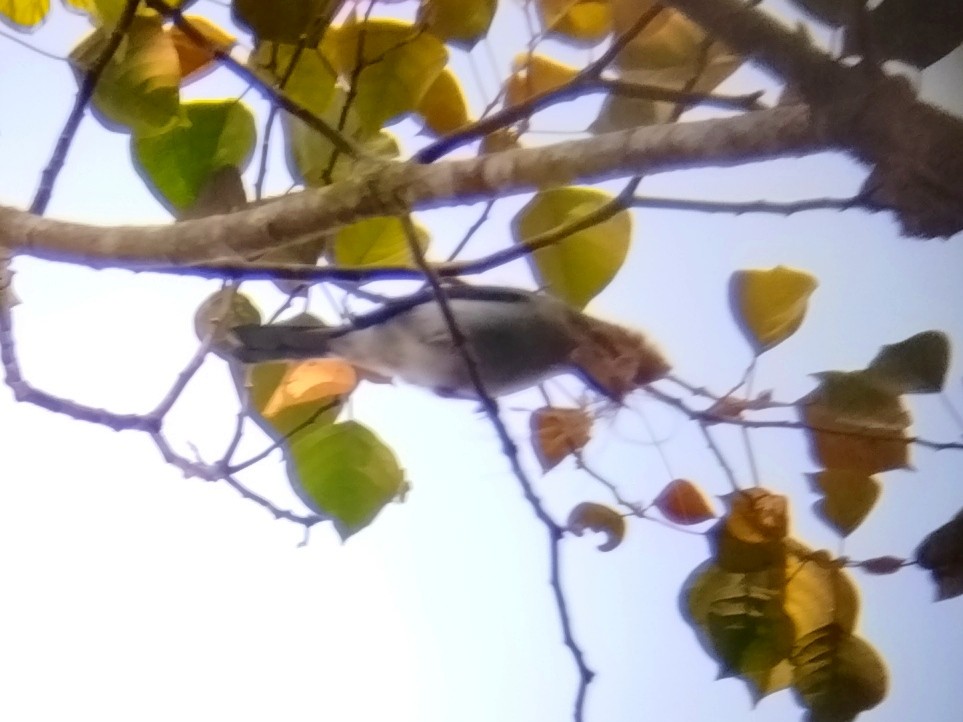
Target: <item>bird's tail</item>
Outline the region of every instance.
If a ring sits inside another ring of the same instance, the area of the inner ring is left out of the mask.
[[[338,329],[324,327],[276,324],[269,325],[248,324],[233,327],[229,341],[229,349],[232,355],[244,363],[257,363],[271,361],[305,359],[327,356],[331,353],[329,341],[338,335]]]

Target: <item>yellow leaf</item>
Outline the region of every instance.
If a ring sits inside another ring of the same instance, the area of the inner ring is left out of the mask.
[[[265,417],[273,418],[282,411],[290,407],[336,396],[349,394],[357,385],[357,378],[354,367],[348,363],[339,359],[313,359],[305,361],[289,364],[274,392],[263,408],[262,413]]]
[[[167,30],[178,56],[182,81],[198,79],[202,71],[212,68],[214,55],[185,34],[176,24]],[[190,23],[192,27],[201,33],[213,46],[226,51],[236,42],[236,37],[205,18],[201,16],[185,15],[184,19]]]
[[[818,285],[816,279],[808,273],[781,266],[768,270],[748,270],[735,272],[730,280],[733,312],[742,329],[757,355],[773,347],[790,336],[799,328],[805,315],[809,297]]]
[[[460,84],[451,69],[445,69],[431,85],[418,103],[417,110],[424,118],[426,127],[438,135],[445,135],[457,130],[470,122],[466,101]]]
[[[103,70],[93,96],[94,106],[109,122],[125,126],[143,137],[168,131],[176,127],[181,120],[179,90],[181,71],[178,55],[171,38],[165,31],[159,18],[138,16],[134,18],[130,28],[111,60]],[[84,72],[88,71],[100,56],[110,36],[110,29],[101,27],[89,35],[71,51],[69,58],[72,65]]]
[[[609,551],[617,547],[625,536],[625,522],[623,517],[616,511],[606,506],[590,502],[584,502],[577,505],[570,513],[567,526],[570,531],[578,536],[582,535],[586,529],[607,534],[607,539],[597,548],[601,551]]]
[[[547,288],[556,296],[579,308],[583,307],[607,286],[621,267],[627,254],[632,230],[631,215],[624,209],[602,222],[571,234],[554,244],[538,249],[529,257],[541,285]],[[555,229],[564,224],[584,217],[612,200],[611,194],[596,189],[579,187],[562,187],[539,192],[519,211],[513,222],[513,232],[516,243],[528,244],[538,235]]]
[[[559,408],[546,407],[537,410],[532,414],[530,422],[534,449],[544,471],[551,469],[567,456],[575,451],[581,450],[589,441],[592,421],[591,417],[582,409]]]
[[[508,81],[506,92],[506,106],[512,106],[521,104],[536,96],[552,91],[569,83],[579,74],[578,69],[539,54],[530,54],[523,53],[516,56],[513,64],[514,70]]]
[[[443,40],[461,42],[471,47],[487,33],[497,8],[497,0],[422,0],[417,17],[418,21],[425,23],[432,33]]]
[[[725,522],[727,532],[740,541],[752,544],[776,541],[785,538],[788,530],[788,505],[786,497],[772,493],[762,488],[753,488],[742,491],[735,492],[727,497],[730,504],[730,510]]]
[[[380,216],[359,221],[343,227],[337,231],[331,253],[331,260],[335,265],[351,267],[364,266],[387,266],[412,267],[414,263],[408,238],[402,222],[396,217]],[[423,251],[427,248],[429,241],[428,231],[420,226],[416,225],[417,242]]]
[[[880,494],[880,484],[875,478],[864,473],[841,469],[823,470],[814,477],[814,486],[824,494],[824,498],[816,504],[816,513],[842,535],[847,536],[859,526],[873,508]]]
[[[612,28],[612,11],[608,0],[537,0],[536,4],[544,27],[551,31],[580,41],[595,42],[599,41],[608,35]]]
[[[298,54],[296,45],[278,44],[263,40],[250,56],[248,63],[259,76],[275,87],[279,87],[281,79],[286,79],[282,91],[284,95],[336,127],[340,118],[340,106],[333,112],[328,111],[335,88],[336,72],[318,48],[305,48]],[[297,64],[292,71],[290,65],[297,57]]]
[[[397,20],[380,19],[363,22],[348,22],[325,36],[322,48],[346,81],[354,84],[355,95],[353,105],[362,124],[369,130],[378,130],[387,121],[400,114],[416,110],[420,101],[445,67],[449,56],[444,44],[436,37],[417,25]]]
[[[704,494],[695,484],[685,479],[675,479],[668,484],[653,501],[653,505],[669,520],[677,524],[686,525],[697,524],[715,517],[714,513]]]
[[[797,639],[829,625],[835,625],[847,632],[852,632],[858,616],[859,604],[858,593],[850,575],[844,570],[824,551],[813,551],[793,540],[788,540],[785,573],[784,608],[794,624]]]
[[[0,0],[0,15],[7,17],[13,24],[23,27],[31,27],[36,25],[44,19],[49,9],[50,0]]]

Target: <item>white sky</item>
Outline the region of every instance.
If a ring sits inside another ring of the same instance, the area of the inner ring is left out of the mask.
[[[576,680],[547,584],[546,535],[522,498],[489,426],[470,403],[439,400],[413,388],[373,387],[360,389],[352,411],[396,449],[414,487],[407,503],[388,507],[371,527],[342,546],[331,528],[316,527],[306,548],[297,548],[302,533],[220,486],[183,478],[136,432],[119,434],[12,402],[7,389],[0,390],[3,496],[0,500],[0,718],[21,721],[62,719],[219,721],[290,720],[465,722],[569,719]],[[730,317],[725,295],[734,269],[782,264],[804,268],[821,280],[802,329],[761,363],[757,385],[789,400],[807,391],[811,371],[860,368],[884,345],[933,327],[963,340],[963,244],[900,239],[886,214],[810,213],[784,218],[639,213],[634,244],[624,271],[590,308],[604,317],[644,329],[661,343],[683,377],[718,390],[732,386],[748,360],[748,350]],[[792,720],[796,707],[786,692],[772,696],[753,709],[742,682],[722,681],[677,611],[680,584],[707,555],[705,540],[644,522],[634,524],[620,549],[601,555],[590,537],[564,543],[564,578],[577,636],[598,676],[589,691],[587,721]],[[119,411],[142,411],[155,403],[194,351],[193,312],[215,282],[99,271],[18,259],[17,347],[28,379],[44,389]],[[864,594],[860,631],[890,663],[890,698],[861,720],[958,720],[963,644],[961,600],[933,605],[929,580],[912,568],[890,578],[855,577]],[[73,99],[74,82],[65,64],[42,58],[0,36],[0,204],[27,206]],[[96,223],[165,222],[166,216],[131,170],[125,136],[106,132],[88,117],[80,129],[48,214]],[[879,507],[844,547],[853,558],[910,554],[920,539],[961,507],[960,455],[916,451],[917,473],[886,473]],[[848,162],[828,155],[740,170],[669,174],[645,180],[644,193],[742,199],[844,195],[857,189],[861,176]],[[215,459],[232,431],[236,402],[222,362],[210,360],[165,428],[181,452],[191,443]],[[588,458],[630,497],[650,500],[670,478],[631,410],[600,431]],[[814,500],[801,474],[813,470],[797,434],[772,432],[753,436],[765,483],[791,496],[797,537],[837,551],[839,542],[807,509]],[[642,401],[677,475],[691,478],[716,495],[728,488],[694,429],[651,401]],[[609,500],[603,489],[565,465],[536,483],[549,509],[560,520],[580,500]],[[963,55],[959,51],[919,77],[924,92],[962,109]],[[61,54],[84,32],[84,21],[59,9],[32,43]],[[936,397],[911,399],[919,434],[940,440],[959,436]],[[294,504],[277,455],[245,478],[283,505]],[[467,223],[459,210],[422,214],[441,249],[450,245]],[[505,400],[506,416],[523,448],[528,437],[526,414],[539,400],[522,395]],[[237,94],[243,87],[219,73],[189,89],[192,96]],[[481,236],[504,243],[505,224],[523,199],[508,199]],[[521,30],[501,21],[492,49],[506,64]],[[733,465],[747,479],[735,430],[719,431]],[[525,284],[524,263],[490,274],[492,280]],[[961,365],[953,361],[946,395],[959,409]],[[574,128],[571,104],[540,127]],[[761,76],[745,71],[727,89],[755,89]],[[486,51],[474,53],[481,73],[493,88]],[[283,164],[274,163],[273,189],[285,188]],[[266,441],[253,432],[243,448],[256,452]],[[223,18],[224,9],[202,1],[196,9]]]

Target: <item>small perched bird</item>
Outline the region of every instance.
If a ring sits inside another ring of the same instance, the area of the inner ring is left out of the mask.
[[[557,298],[512,288],[464,285],[448,287],[445,292],[455,323],[475,364],[485,392],[493,397],[508,394],[536,384],[559,373],[574,372],[606,396],[620,401],[628,392],[664,376],[670,367],[641,334],[588,316]],[[357,367],[430,389],[445,397],[478,398],[478,393],[441,308],[430,289],[386,304],[339,327],[246,324],[233,328],[232,354],[246,363],[331,356],[342,358]]]

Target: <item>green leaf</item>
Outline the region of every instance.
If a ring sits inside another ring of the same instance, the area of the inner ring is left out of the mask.
[[[497,0],[421,0],[417,17],[418,23],[424,23],[433,34],[443,40],[462,43],[469,47],[474,46],[488,31],[497,8]]]
[[[289,475],[292,483],[309,505],[317,511],[331,515],[342,539],[346,539],[369,524],[385,505],[405,489],[404,474],[391,450],[369,429],[353,420],[326,426],[314,426],[306,433],[296,436],[290,445]]]
[[[105,125],[118,124],[141,135],[165,132],[175,126],[180,120],[179,88],[181,71],[180,62],[173,40],[165,31],[159,18],[138,16],[133,19],[130,29],[100,76],[93,97],[93,105],[102,116]],[[111,30],[102,27],[95,30],[70,52],[69,60],[78,71],[86,73],[101,56],[108,41]]]
[[[807,309],[808,299],[818,284],[814,277],[802,271],[781,266],[766,270],[747,270],[734,272],[730,281],[730,302],[733,314],[757,355],[777,345],[793,334],[801,325]]]
[[[424,95],[442,72],[447,62],[448,54],[443,43],[423,28],[410,23],[396,20],[380,19],[360,23],[350,22],[326,34],[322,48],[354,90],[353,108],[364,127],[371,132],[379,130],[385,122],[401,114],[415,111]]]
[[[308,110],[316,116],[322,116],[329,105],[335,90],[336,72],[318,48],[306,48],[302,50],[292,72],[289,67],[296,56],[297,45],[278,44],[266,41],[259,44],[247,62],[260,77],[273,86],[277,87],[282,79],[287,78],[282,91],[284,95]]]
[[[825,497],[816,504],[816,514],[843,536],[848,536],[862,523],[874,506],[880,495],[880,484],[876,479],[863,473],[839,469],[823,471],[813,476],[814,485]]]
[[[219,101],[194,101],[183,105],[187,124],[177,126],[163,133],[144,137],[137,135],[132,139],[132,149],[142,177],[161,202],[174,211],[192,206],[197,200],[202,188],[219,169],[231,165],[244,168],[253,150],[256,136],[253,116],[246,106],[235,100]]]
[[[744,678],[756,700],[789,685],[791,681],[791,669],[786,660],[792,648],[794,633],[793,624],[782,608],[781,601],[784,582],[779,569],[750,573],[735,573],[727,571],[711,562],[696,570],[683,592],[688,612],[688,620],[708,651],[719,662],[722,676],[735,675]]]
[[[291,175],[309,185],[317,187],[348,178],[354,171],[357,161],[336,149],[328,138],[296,117],[285,112],[282,116],[284,130],[287,138],[288,164]],[[332,99],[320,118],[347,137],[359,142],[370,155],[386,159],[395,157],[401,152],[396,140],[388,131],[370,131],[364,127],[353,107],[349,105],[346,111],[342,112],[348,99],[346,92],[336,87]]]
[[[540,284],[548,288],[552,294],[579,308],[583,307],[609,284],[621,267],[627,255],[632,229],[631,215],[623,209],[603,222],[571,234],[556,243],[536,250],[530,257]],[[539,235],[587,215],[612,200],[613,195],[596,189],[580,187],[563,187],[539,192],[522,208],[513,221],[513,234],[516,243],[529,244]]]
[[[888,684],[886,668],[878,653],[865,641],[848,633],[835,625],[828,625],[800,639],[793,657],[793,685],[802,704],[810,710],[807,719],[813,722],[849,722],[861,713],[878,705],[885,697]]]
[[[909,445],[906,431],[911,422],[909,413],[899,396],[879,386],[873,377],[865,371],[849,372],[832,371],[818,374],[822,384],[800,401],[800,413],[809,430],[812,456],[826,469],[844,469],[869,474],[909,466]]]
[[[950,346],[948,336],[940,331],[932,330],[919,333],[898,343],[884,346],[867,368],[867,373],[875,381],[897,394],[910,393],[935,393],[942,390],[949,364],[950,354]]]
[[[335,0],[232,0],[231,6],[235,19],[253,33],[259,41],[269,41],[297,45],[302,35],[310,29],[313,20]],[[308,45],[315,45],[317,38],[308,38]]]
[[[401,220],[396,217],[380,216],[356,222],[337,230],[331,254],[331,262],[339,266],[353,267],[366,266],[386,266],[413,267],[414,263],[408,238]],[[415,229],[418,244],[424,252],[430,242],[427,230],[416,224]]]
[[[4,16],[13,24],[25,28],[35,26],[43,20],[49,10],[50,0],[0,0],[0,16]]]

